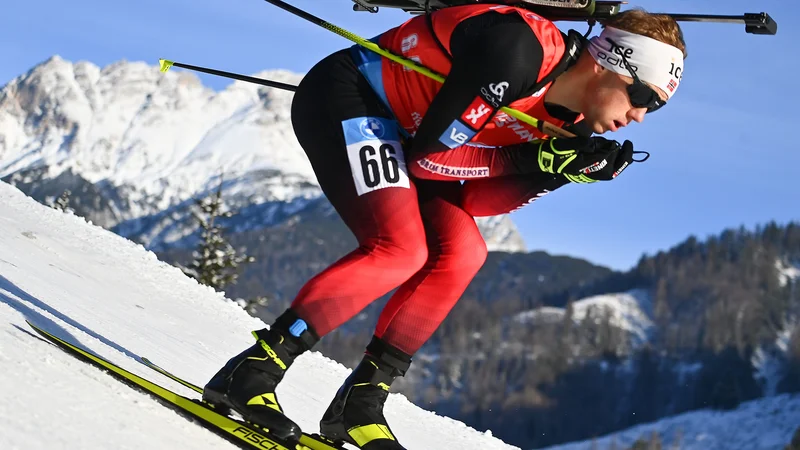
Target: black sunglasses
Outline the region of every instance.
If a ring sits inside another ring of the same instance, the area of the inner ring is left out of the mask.
[[[663,107],[667,102],[661,98],[657,92],[645,83],[641,81],[622,52],[618,52],[621,58],[625,67],[631,75],[634,81],[633,84],[627,86],[627,92],[630,99],[631,105],[637,108],[647,108],[647,113],[651,113]],[[619,49],[619,45],[609,38],[605,38],[615,47]]]

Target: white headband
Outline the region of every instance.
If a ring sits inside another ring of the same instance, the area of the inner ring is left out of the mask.
[[[642,81],[649,83],[660,88],[671,98],[674,94],[682,78],[684,63],[682,51],[673,46],[649,37],[606,26],[599,36],[592,37],[589,41],[589,52],[600,65],[619,74],[630,77],[630,73],[627,69],[620,55],[624,55],[633,70]],[[607,38],[611,39],[612,43]]]

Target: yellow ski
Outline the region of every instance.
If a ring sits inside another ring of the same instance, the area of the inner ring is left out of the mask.
[[[111,375],[133,387],[152,395],[164,403],[201,421],[208,428],[244,448],[250,449],[273,450],[312,450],[304,445],[287,443],[269,436],[267,431],[242,423],[214,411],[192,399],[182,396],[136,375],[114,364],[91,352],[76,346],[28,322],[33,329],[49,341],[65,351],[99,368],[107,370]]]
[[[344,447],[334,442],[319,434],[309,434],[304,432],[299,441],[301,445],[305,445],[312,450],[344,450]],[[140,357],[139,361],[146,366],[194,391],[202,394],[203,390],[200,386],[196,385],[177,376],[159,366],[145,357]]]

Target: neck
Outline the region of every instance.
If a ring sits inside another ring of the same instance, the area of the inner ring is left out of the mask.
[[[577,70],[568,70],[556,78],[552,85],[544,97],[545,102],[562,106],[572,111],[581,113],[581,100],[586,89],[588,81],[587,77],[581,76]]]

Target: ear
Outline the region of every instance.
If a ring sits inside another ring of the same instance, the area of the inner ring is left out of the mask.
[[[596,62],[597,61],[592,60],[593,64],[593,69],[594,73],[599,74],[600,74],[607,70],[605,67]]]
[[[599,74],[606,70],[604,67],[598,64],[588,51],[583,51],[578,61],[578,65],[580,66],[583,73],[590,74]]]

